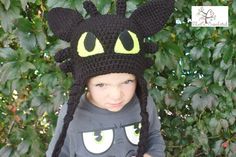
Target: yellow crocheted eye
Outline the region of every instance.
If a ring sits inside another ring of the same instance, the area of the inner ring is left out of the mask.
[[[128,30],[126,30],[122,32],[119,36],[116,42],[114,50],[116,53],[127,54],[135,54],[139,53],[140,49],[140,47],[138,39],[135,33],[132,32]]]
[[[102,53],[104,53],[104,50],[101,43],[100,42],[93,33],[89,32],[86,32],[82,34],[78,41],[77,49],[78,55],[82,57],[86,57]]]

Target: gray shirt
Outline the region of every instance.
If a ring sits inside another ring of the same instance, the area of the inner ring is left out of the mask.
[[[68,129],[64,144],[61,150],[60,157],[128,157],[135,156],[138,146],[137,146],[139,139],[139,131],[141,126],[140,121],[141,121],[139,101],[136,96],[121,110],[117,112],[113,112],[103,109],[97,107],[92,104],[87,100],[85,94],[81,98],[80,103],[75,111],[73,119],[70,124]],[[149,130],[148,145],[148,149],[147,153],[154,157],[164,157],[165,144],[162,136],[160,132],[160,121],[159,121],[156,108],[152,98],[148,96],[148,101],[147,110],[149,114],[149,119],[150,125]],[[62,108],[58,118],[55,134],[50,142],[49,147],[46,153],[47,157],[51,157],[52,152],[55,144],[60,134],[62,127],[63,123],[63,119],[66,113],[67,109],[67,103]]]

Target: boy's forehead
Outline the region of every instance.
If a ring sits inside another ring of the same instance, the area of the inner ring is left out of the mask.
[[[120,83],[127,80],[131,79],[135,79],[135,76],[133,74],[125,73],[110,73],[108,74],[100,75],[90,78],[89,83],[103,82],[104,83],[112,83],[110,84]]]

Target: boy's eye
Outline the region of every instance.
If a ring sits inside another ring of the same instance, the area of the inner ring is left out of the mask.
[[[95,85],[97,87],[104,87],[106,85],[104,83],[100,83]]]
[[[88,151],[94,154],[100,154],[106,151],[111,147],[113,140],[114,134],[112,129],[108,130],[106,130],[91,132],[87,132],[83,133],[83,139],[84,145]]]
[[[135,81],[133,80],[128,80],[123,83],[126,84],[133,83]]]
[[[84,32],[86,33],[83,33],[79,39],[77,47],[77,51],[79,55],[80,56],[82,57],[86,57],[102,53],[104,53],[104,50],[101,43],[100,42],[93,33],[89,32]]]
[[[136,34],[128,30],[126,30],[122,32],[119,36],[116,42],[115,47],[114,49],[115,53],[126,54],[135,54],[139,53],[140,49],[139,42],[137,37]]]

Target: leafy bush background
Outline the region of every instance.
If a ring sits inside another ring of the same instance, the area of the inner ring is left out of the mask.
[[[178,156],[183,157],[203,157],[207,156],[230,157],[236,156],[236,127],[235,123],[236,115],[236,20],[236,0],[213,0],[209,1],[195,0],[177,0],[174,13],[163,30],[149,39],[159,43],[159,51],[150,56],[155,60],[155,65],[145,73],[150,85],[150,91],[156,102],[162,123],[162,130],[167,146],[166,152],[168,157]],[[50,140],[56,123],[58,107],[66,101],[72,78],[61,73],[53,58],[55,52],[68,46],[68,44],[55,38],[48,28],[45,17],[49,9],[57,6],[77,9],[85,16],[81,0],[0,0],[0,7],[0,113],[0,156],[6,157],[10,156],[37,157],[43,157]],[[229,28],[195,28],[190,26],[191,6],[198,5],[220,5],[229,6]],[[115,12],[114,0],[99,0],[96,4],[102,13]],[[127,16],[140,5],[146,2],[142,0],[129,0],[127,6]]]

